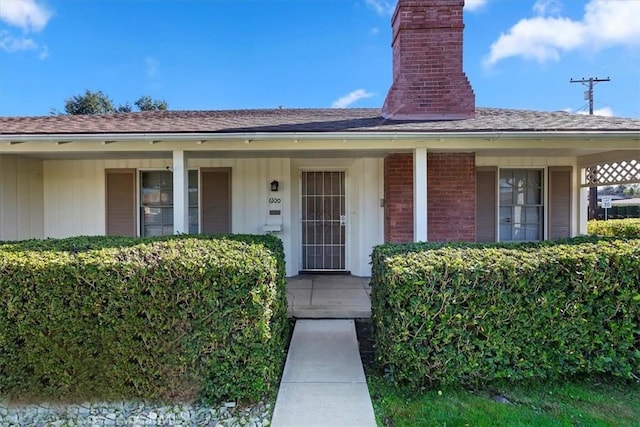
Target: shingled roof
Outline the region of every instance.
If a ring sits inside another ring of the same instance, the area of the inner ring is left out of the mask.
[[[387,120],[382,117],[379,109],[271,109],[249,110],[193,111],[158,111],[123,113],[103,115],[57,115],[38,117],[0,117],[0,135],[83,134],[228,133],[267,133],[380,132],[409,133],[424,132],[428,133],[539,132],[640,132],[640,119],[632,119],[598,116],[576,115],[563,112],[541,112],[521,110],[486,108],[477,108],[475,118],[451,121],[399,121]]]

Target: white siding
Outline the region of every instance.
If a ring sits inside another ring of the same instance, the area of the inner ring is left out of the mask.
[[[172,164],[171,159],[152,159],[146,160],[123,159],[119,160],[44,160],[44,233],[46,237],[65,237],[81,235],[105,235],[105,168],[116,168],[163,169]]]
[[[383,177],[384,165],[383,159],[371,158],[363,158],[355,161],[353,165],[347,172],[352,179],[349,182],[349,191],[348,195],[352,201],[350,208],[350,238],[349,257],[352,274],[359,276],[370,276],[370,257],[373,247],[384,242],[384,210],[381,206],[381,201],[384,197]]]
[[[280,184],[278,194],[283,200],[283,231],[277,234],[283,241],[284,248],[287,259],[287,276],[294,275],[298,271],[289,259],[292,252],[291,241],[292,228],[291,223],[292,199],[290,195],[291,191],[291,185],[289,181],[291,160],[283,158],[261,158],[259,159],[193,159],[189,161],[189,168],[216,167],[231,167],[232,205],[232,233],[263,234],[263,226],[267,223],[268,207],[268,199],[271,195],[270,182],[276,179]]]
[[[43,237],[43,177],[41,160],[9,156],[0,156],[0,240],[19,240]]]
[[[294,160],[287,158],[206,159],[195,158],[188,161],[189,169],[205,167],[227,167],[232,169],[232,232],[262,234],[268,211],[268,198],[272,195],[269,184],[276,179],[280,184],[278,196],[283,199],[283,231],[277,235],[283,240],[287,262],[287,275],[295,275],[300,269],[300,198],[299,181],[300,168],[309,168],[346,171],[347,181],[348,235],[347,268],[355,275],[366,276],[370,274],[369,257],[373,246],[383,242],[383,211],[379,204],[383,195],[382,174],[384,161],[378,158],[311,160]],[[67,237],[77,235],[103,235],[105,231],[105,168],[163,169],[171,165],[171,159],[153,159],[145,160],[124,159],[120,160],[44,160],[44,237]]]

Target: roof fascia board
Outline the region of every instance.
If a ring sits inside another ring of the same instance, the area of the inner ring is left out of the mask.
[[[289,132],[267,133],[105,133],[27,134],[0,134],[0,141],[8,142],[41,141],[67,141],[72,140],[108,142],[121,141],[142,140],[151,142],[167,140],[178,141],[248,140],[252,141],[269,140],[289,140],[293,139],[304,140],[357,140],[361,139],[372,140],[378,140],[469,139],[512,139],[581,138],[596,138],[627,137],[640,142],[640,131],[593,130],[594,131],[511,131],[451,132],[447,131],[439,132],[343,132]]]

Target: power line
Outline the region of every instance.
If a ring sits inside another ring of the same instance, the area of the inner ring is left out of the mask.
[[[593,92],[594,85],[600,82],[609,82],[611,78],[607,77],[606,79],[600,79],[596,77],[591,77],[588,79],[583,78],[579,80],[570,79],[570,83],[580,83],[588,87],[588,91],[585,92],[585,100],[589,100],[589,114],[593,116],[593,110],[594,90]]]

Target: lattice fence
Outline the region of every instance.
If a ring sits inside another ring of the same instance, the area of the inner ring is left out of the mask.
[[[629,160],[619,162],[603,164],[585,167],[582,186],[586,187],[635,183],[640,183],[640,160]]]

